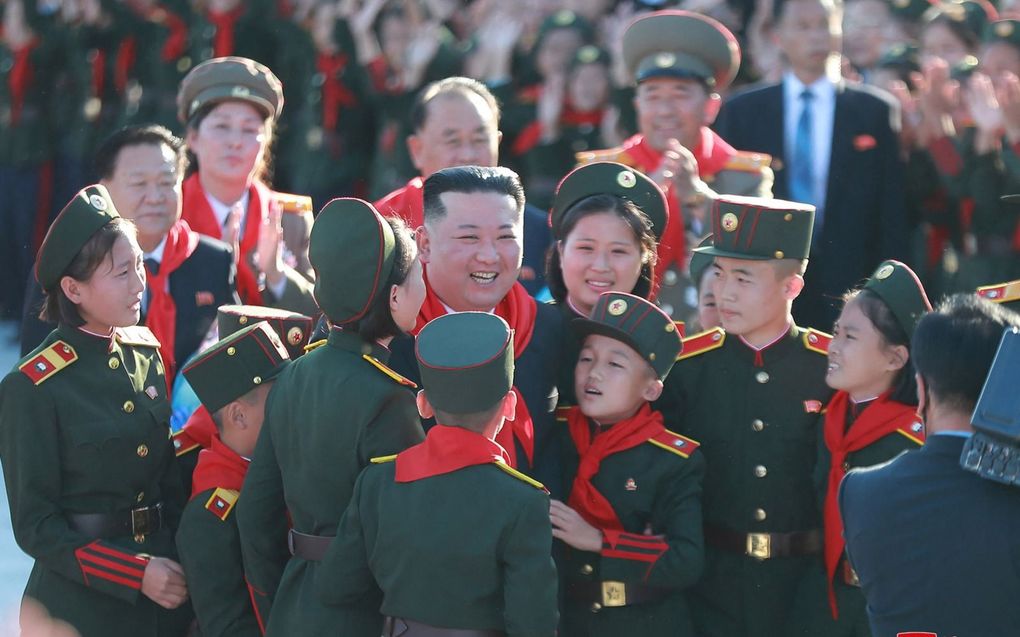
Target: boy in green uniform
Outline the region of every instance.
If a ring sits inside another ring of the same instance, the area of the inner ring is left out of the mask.
[[[236,519],[230,515],[239,494],[262,424],[266,399],[274,379],[289,363],[290,359],[278,336],[266,322],[258,322],[222,339],[200,355],[182,371],[210,414],[216,428],[209,447],[201,451],[194,474],[191,498],[183,513],[176,540],[182,564],[192,584],[189,591],[202,633],[206,637],[230,635],[258,637],[260,632],[245,583]]]
[[[706,574],[691,596],[696,626],[702,636],[781,636],[797,583],[823,544],[812,476],[816,459],[817,417],[833,392],[825,385],[827,334],[795,326],[791,314],[793,301],[802,291],[814,217],[814,206],[779,200],[722,196],[714,202],[712,213],[713,244],[696,250],[712,256],[713,290],[722,326],[688,338],[667,383],[662,407],[668,424],[700,440],[708,465],[704,485]]]
[[[551,556],[551,531],[548,517],[549,499],[543,485],[510,468],[508,452],[495,442],[496,432],[514,415],[518,397],[512,391],[514,361],[512,331],[502,317],[480,312],[447,313],[427,324],[417,336],[416,353],[424,389],[416,398],[421,417],[437,419],[424,441],[394,456],[375,458],[359,478],[352,497],[316,578],[318,593],[326,604],[354,604],[364,597],[364,591],[378,586],[383,592],[384,635],[483,637],[509,636],[550,637],[556,634],[556,578]]]
[[[662,415],[648,404],[662,393],[663,383],[682,347],[677,328],[668,315],[643,298],[619,292],[602,293],[589,319],[576,319],[574,328],[584,340],[575,371],[575,390],[579,404],[567,412],[568,441],[563,442],[565,478],[573,484],[567,504],[553,500],[550,512],[554,536],[568,545],[559,566],[565,592],[563,636],[667,635],[694,635],[684,589],[696,583],[704,564],[701,519],[701,486],[705,465],[696,442],[665,429]]]

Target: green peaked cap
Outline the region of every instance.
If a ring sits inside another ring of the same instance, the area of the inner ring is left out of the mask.
[[[264,306],[242,305],[223,305],[217,309],[217,323],[219,336],[223,338],[257,322],[264,321],[273,329],[283,342],[292,360],[303,354],[314,325],[313,319],[302,314]]]
[[[809,255],[815,210],[814,206],[784,200],[722,195],[715,199],[712,210],[712,245],[696,248],[695,252],[709,255],[751,260],[788,259],[807,259]]]
[[[309,260],[316,274],[313,294],[319,307],[332,323],[340,325],[361,319],[368,312],[374,299],[385,287],[393,266],[395,247],[395,239],[392,228],[368,202],[353,198],[338,198],[326,204],[315,219],[310,233]]]
[[[513,384],[514,364],[513,332],[505,321],[496,315],[480,312],[458,312],[444,315],[429,322],[421,330],[415,340],[415,352],[426,397],[433,408],[452,414],[465,414],[482,412],[491,408],[510,391]]]
[[[183,369],[183,373],[202,403],[213,414],[231,402],[240,398],[260,385],[275,378],[290,362],[290,358],[279,337],[265,321],[246,327],[215,343],[201,353]]]
[[[704,80],[715,90],[725,89],[735,78],[740,65],[740,49],[735,37],[724,25],[709,17],[683,10],[662,10],[639,17],[628,26],[623,37],[623,61],[637,83],[656,77],[693,78]]]
[[[868,280],[863,288],[879,296],[888,307],[908,337],[912,337],[915,328],[921,317],[933,309],[923,287],[915,272],[905,264],[895,260],[887,260],[882,263]]]
[[[620,292],[606,292],[600,295],[588,319],[575,319],[571,325],[582,338],[590,334],[600,334],[623,342],[636,351],[653,369],[660,379],[665,379],[682,349],[682,340],[673,320],[653,303],[634,295]]]
[[[668,207],[664,193],[654,181],[642,172],[616,162],[593,162],[576,168],[566,175],[558,185],[550,213],[549,221],[554,237],[560,238],[561,226],[565,215],[573,205],[589,196],[607,194],[631,201],[643,212],[650,222],[652,231],[657,239],[661,237],[667,225]]]
[[[36,277],[42,288],[47,290],[58,284],[64,272],[92,236],[104,226],[120,216],[106,188],[98,183],[86,187],[77,193],[60,212],[48,230],[39,250],[36,265]]]

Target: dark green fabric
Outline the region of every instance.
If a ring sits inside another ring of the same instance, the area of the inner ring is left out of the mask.
[[[650,178],[640,171],[615,162],[596,162],[580,166],[568,174],[559,185],[549,214],[554,235],[560,235],[560,227],[564,214],[577,202],[592,195],[607,194],[631,201],[646,215],[651,223],[653,232],[658,239],[665,230],[668,215],[665,194]]]
[[[804,531],[821,528],[821,516],[816,501],[813,477],[817,454],[817,413],[812,405],[826,405],[833,392],[824,383],[827,356],[808,349],[804,343],[805,330],[793,327],[786,336],[761,352],[762,366],[755,366],[755,352],[734,335],[726,335],[721,347],[678,361],[667,380],[660,403],[667,427],[699,441],[708,466],[704,484],[703,509],[706,524],[740,533]],[[711,547],[706,540],[706,568],[704,577],[692,593],[691,604],[699,633],[709,637],[784,637],[794,593],[812,557],[777,558],[760,561],[742,554],[725,552]],[[767,469],[766,477],[756,477],[755,468],[760,465]],[[755,509],[765,510],[766,520],[755,520]],[[753,426],[757,419],[763,423],[760,432]]]
[[[270,631],[287,637],[318,636],[335,631],[337,626],[346,626],[348,635],[379,636],[382,619],[378,612],[378,592],[367,590],[363,602],[341,609],[327,608],[319,602],[312,580],[320,565],[297,558],[291,559],[287,547],[288,514],[295,530],[307,534],[332,535],[352,495],[356,477],[372,458],[398,452],[424,439],[412,393],[363,358],[365,354],[385,363],[388,353],[384,348],[367,344],[356,335],[334,328],[325,344],[297,359],[278,377],[267,401],[265,422],[236,509],[248,582],[257,592],[256,601]]]
[[[564,592],[564,610],[560,634],[566,637],[612,637],[627,635],[684,637],[694,635],[690,606],[685,591],[698,581],[704,565],[704,549],[702,535],[701,491],[706,461],[697,450],[687,459],[648,443],[608,456],[603,460],[591,483],[608,499],[627,533],[663,535],[670,548],[653,563],[603,555],[574,549],[558,542],[559,570]],[[599,581],[616,581],[665,589],[665,597],[660,601],[592,611],[590,604],[571,598],[570,588]],[[579,458],[566,424],[559,423],[562,438],[564,482],[571,485],[576,474]]]
[[[83,189],[66,205],[50,227],[41,245],[37,262],[37,279],[45,291],[58,284],[64,272],[91,237],[100,229],[119,215],[108,192],[104,186],[96,184]]]
[[[235,514],[231,511],[225,521],[205,507],[216,489],[209,489],[195,495],[185,507],[176,539],[180,560],[186,572],[190,596],[203,637],[259,637],[260,633],[245,582],[241,559],[240,541]]]
[[[59,340],[67,344],[79,358],[37,385],[16,367],[0,383],[0,452],[15,538],[20,548],[35,560],[25,593],[41,602],[53,616],[71,623],[84,637],[183,635],[189,620],[190,608],[168,612],[144,597],[137,589],[84,573],[75,552],[97,539],[70,529],[67,513],[115,513],[163,502],[165,528],[138,541],[130,536],[102,539],[107,546],[133,555],[143,553],[176,559],[173,537],[185,499],[169,436],[170,406],[157,347],[149,345],[131,345],[103,338],[91,336],[75,328],[61,326],[22,361],[28,361]],[[130,414],[124,407],[130,401]]]
[[[205,407],[214,414],[228,404],[257,389],[259,385],[276,377],[290,362],[289,356],[279,337],[267,323],[262,321],[227,336],[211,346],[193,359],[183,370],[183,374]]]
[[[573,327],[580,335],[601,334],[625,343],[637,352],[652,368],[661,380],[666,377],[681,349],[681,340],[673,321],[653,303],[634,295],[617,292],[607,292],[600,295],[592,311],[590,319],[579,319],[573,322]]]
[[[549,497],[541,490],[510,475],[492,464],[471,466],[453,472],[404,483],[394,482],[395,463],[388,462],[367,468],[361,476],[329,552],[317,572],[317,594],[324,604],[357,605],[365,590],[378,585],[383,592],[382,614],[442,627],[504,631],[508,637],[553,637],[556,627],[556,574],[551,555],[552,538],[549,517]]]
[[[223,338],[258,321],[266,321],[282,341],[291,358],[294,359],[303,354],[314,326],[312,317],[290,311],[263,306],[241,305],[222,305],[217,310],[217,325],[219,337]]]
[[[715,200],[712,209],[712,245],[695,249],[706,255],[755,260],[788,259],[805,259],[809,258],[815,210],[813,206],[784,200],[722,195]]]
[[[496,405],[510,390],[513,384],[514,364],[513,334],[506,322],[496,315],[480,312],[460,312],[443,315],[431,321],[422,328],[415,341],[416,356],[424,390],[433,408],[452,414],[466,414],[486,411]]]
[[[911,337],[918,321],[927,312],[931,310],[931,306],[923,287],[914,272],[907,266],[899,261],[889,260],[882,262],[863,288],[879,296],[889,308],[906,335]]]
[[[736,75],[740,60],[739,47],[733,35],[714,19],[688,12],[672,11],[659,11],[644,16],[634,21],[624,33],[622,53],[625,65],[638,82],[657,77],[691,77],[705,80],[714,85],[714,90],[722,90],[730,84]]]

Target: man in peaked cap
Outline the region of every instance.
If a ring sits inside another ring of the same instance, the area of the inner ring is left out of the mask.
[[[767,154],[740,152],[710,129],[721,104],[720,94],[733,81],[740,63],[740,51],[735,37],[721,24],[708,17],[684,11],[660,11],[636,19],[624,33],[623,50],[624,62],[638,84],[634,102],[638,117],[639,133],[626,140],[620,147],[577,154],[580,163],[603,160],[620,162],[644,171],[667,191],[671,225],[660,243],[656,275],[661,285],[660,302],[665,309],[681,310],[687,287],[684,264],[687,250],[685,231],[692,230],[699,236],[707,216],[707,203],[717,193],[771,197],[772,175]]]
[[[476,311],[443,315],[429,322],[419,333],[414,347],[424,389],[416,397],[420,415],[437,419],[423,442],[393,456],[376,458],[362,474],[316,581],[319,594],[331,604],[358,603],[365,589],[378,585],[383,591],[382,611],[387,617],[384,636],[481,637],[512,636],[553,637],[557,624],[555,569],[552,562],[548,496],[542,485],[509,467],[507,451],[495,442],[496,432],[516,415],[517,399],[513,391],[514,343],[509,325],[496,315]]]
[[[186,366],[183,372],[208,411],[216,427],[209,448],[202,450],[194,474],[191,498],[184,510],[176,538],[180,558],[190,585],[189,590],[202,635],[259,635],[259,628],[245,583],[236,518],[230,515],[237,500],[263,423],[265,403],[275,378],[291,361],[279,337],[266,322],[258,322],[230,335],[215,344]]]
[[[803,286],[803,274],[810,249],[814,207],[789,201],[721,196],[712,204],[712,245],[696,249],[713,258],[713,288],[722,326],[687,338],[660,403],[668,427],[699,440],[708,464],[703,495],[707,573],[694,589],[691,604],[698,634],[714,637],[784,637],[787,618],[797,584],[822,547],[814,482],[818,416],[832,393],[825,383],[827,334],[795,325],[790,311]]]

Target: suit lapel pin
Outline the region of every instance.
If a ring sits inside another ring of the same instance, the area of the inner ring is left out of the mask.
[[[625,483],[625,490],[630,491],[636,491],[637,489],[636,481],[632,478],[628,478]]]
[[[149,386],[144,390],[146,395],[151,399],[155,400],[158,395],[157,389],[153,386]]]

